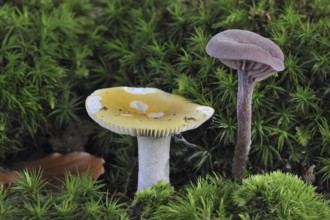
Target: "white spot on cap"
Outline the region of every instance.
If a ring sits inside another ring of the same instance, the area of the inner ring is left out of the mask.
[[[92,95],[89,98],[87,103],[87,107],[92,114],[96,113],[102,109],[103,107],[100,101],[101,101],[101,97],[100,96]]]
[[[145,88],[129,87],[123,87],[125,91],[131,94],[145,94],[156,93],[157,91],[157,89],[153,88]]]
[[[209,117],[208,118],[212,116],[214,112],[214,109],[210,107],[204,106],[199,106],[201,107],[197,107],[197,110],[201,112],[207,116],[205,117]]]
[[[145,113],[147,111],[148,107],[148,105],[140,101],[132,101],[130,104],[131,107],[143,113]]]
[[[120,116],[130,117],[134,115],[131,114],[120,114]]]
[[[164,115],[164,113],[163,112],[160,112],[156,113],[152,113],[148,114],[148,117],[154,119],[158,119],[163,117]]]

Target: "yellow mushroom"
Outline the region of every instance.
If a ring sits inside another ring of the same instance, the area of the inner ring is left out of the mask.
[[[180,133],[198,127],[212,116],[214,112],[213,108],[192,103],[180,96],[171,94],[155,88],[116,87],[111,88],[101,89],[91,94],[86,101],[86,109],[91,118],[104,128],[116,133],[137,136],[138,142],[139,165],[138,186],[138,191],[149,187],[161,180],[169,183],[169,156],[171,135]]]

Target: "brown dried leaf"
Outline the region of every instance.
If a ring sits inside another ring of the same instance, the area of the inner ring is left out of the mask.
[[[10,186],[13,181],[19,177],[19,173],[16,171],[7,170],[3,169],[0,169],[0,185]]]
[[[18,164],[14,165],[14,168],[19,171],[25,170],[29,171],[41,169],[44,178],[53,183],[55,182],[58,183],[59,181],[64,179],[66,173],[71,173],[72,175],[76,175],[81,174],[87,172],[91,178],[95,179],[104,173],[104,169],[103,165],[105,161],[103,158],[99,158],[85,152],[72,152],[65,154],[57,153],[53,153],[39,160],[32,161],[28,162],[22,162]]]

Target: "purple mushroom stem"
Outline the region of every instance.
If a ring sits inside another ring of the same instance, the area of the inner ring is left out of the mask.
[[[245,167],[248,160],[248,155],[250,150],[251,140],[251,133],[252,111],[252,98],[254,86],[255,83],[249,78],[247,73],[243,70],[238,70],[238,86],[237,109],[237,119],[238,123],[237,136],[237,140],[235,148],[233,163],[233,174],[235,179],[240,179],[242,175],[242,172]]]

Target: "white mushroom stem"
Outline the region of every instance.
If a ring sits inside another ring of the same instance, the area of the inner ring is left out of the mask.
[[[238,125],[237,134],[237,140],[235,148],[232,170],[235,180],[240,181],[242,177],[242,173],[246,165],[248,159],[248,155],[250,150],[251,140],[251,133],[252,111],[252,98],[254,86],[254,81],[249,78],[247,72],[242,70],[238,70],[238,87],[237,110],[237,121]]]
[[[138,144],[138,155],[139,161],[138,182],[138,187],[137,192],[150,187],[159,181],[163,181],[169,183],[169,168],[170,148],[170,144],[171,136],[161,138],[157,138],[142,136],[137,136]]]

